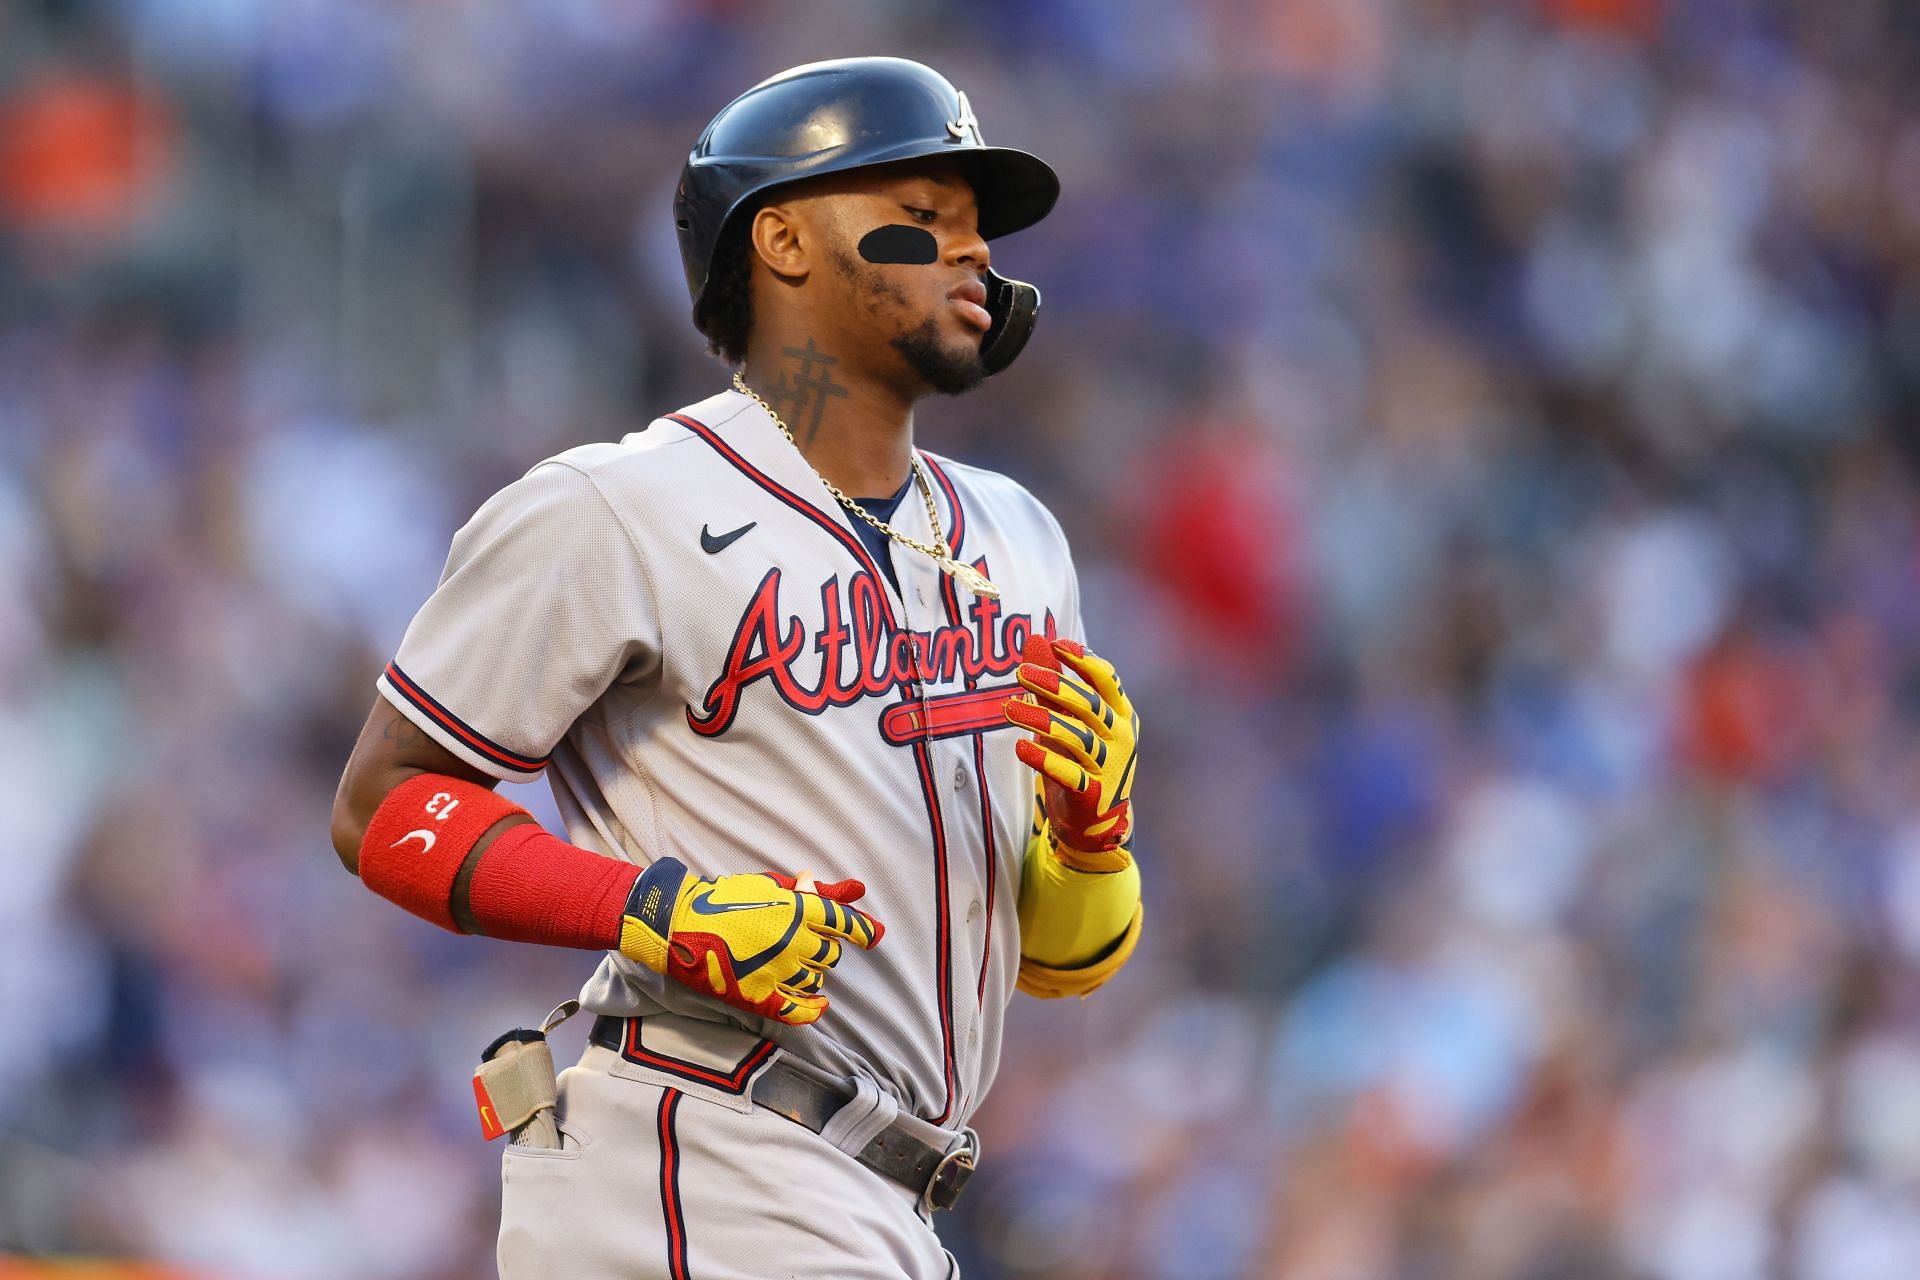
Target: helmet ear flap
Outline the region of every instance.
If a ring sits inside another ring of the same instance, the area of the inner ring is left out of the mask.
[[[993,322],[982,341],[981,357],[987,373],[991,375],[1004,370],[1022,350],[1033,330],[1041,302],[1041,292],[1032,284],[1005,278],[989,269],[984,278],[988,296],[986,308]]]

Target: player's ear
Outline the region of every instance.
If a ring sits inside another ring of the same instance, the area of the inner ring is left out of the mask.
[[[770,204],[758,210],[751,225],[749,237],[752,250],[764,265],[776,276],[789,283],[798,283],[806,278],[811,266],[811,233],[795,207],[787,204]]]

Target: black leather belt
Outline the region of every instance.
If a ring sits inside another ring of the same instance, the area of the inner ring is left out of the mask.
[[[931,1145],[896,1122],[872,1138],[854,1157],[864,1165],[920,1194],[921,1206],[929,1211],[951,1209],[975,1169],[975,1152],[971,1146],[948,1150]],[[853,1097],[790,1066],[783,1057],[776,1057],[752,1082],[752,1102],[818,1134]],[[591,1042],[618,1053],[622,1051],[624,1018],[596,1016],[589,1035]]]

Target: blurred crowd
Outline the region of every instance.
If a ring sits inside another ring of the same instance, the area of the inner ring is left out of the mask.
[[[667,203],[697,128],[736,91],[797,61],[887,51],[934,63],[969,93],[989,142],[1029,146],[1060,168],[1067,193],[1047,223],[995,246],[996,265],[1046,291],[1037,338],[1011,373],[920,415],[924,444],[1016,475],[1052,505],[1075,542],[1093,640],[1125,673],[1147,725],[1138,795],[1148,902],[1145,942],[1124,975],[1084,1003],[1016,1000],[999,1081],[982,1114],[984,1171],[940,1229],[971,1280],[1910,1280],[1920,1272],[1920,10],[1896,0],[898,0],[781,5],[767,0],[69,0],[0,4],[0,1062],[0,1252],[150,1256],[211,1277],[456,1278],[490,1273],[498,1148],[480,1143],[465,1082],[479,1047],[574,990],[590,957],[443,935],[365,894],[328,847],[328,805],[380,667],[436,578],[450,533],[488,493],[552,451],[621,434],[723,385],[689,323]]]

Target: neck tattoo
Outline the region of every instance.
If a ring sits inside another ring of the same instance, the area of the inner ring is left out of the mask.
[[[924,498],[933,536],[933,543],[923,542],[905,535],[870,513],[815,470],[816,476],[838,502],[856,517],[878,530],[892,541],[931,557],[941,570],[977,596],[997,598],[1001,593],[979,569],[955,559],[947,542],[940,522],[931,484],[918,457],[912,456],[910,462],[913,476]],[[789,427],[768,401],[748,386],[740,372],[733,375],[733,387],[758,403],[785,438],[799,450],[799,445]]]
[[[783,370],[767,396],[768,403],[780,406],[794,422],[801,424],[802,448],[811,448],[817,436],[830,398],[846,398],[850,395],[848,388],[834,380],[832,370],[838,358],[820,351],[814,338],[807,337],[804,347],[784,347],[781,352],[784,360],[798,365],[793,371]]]

